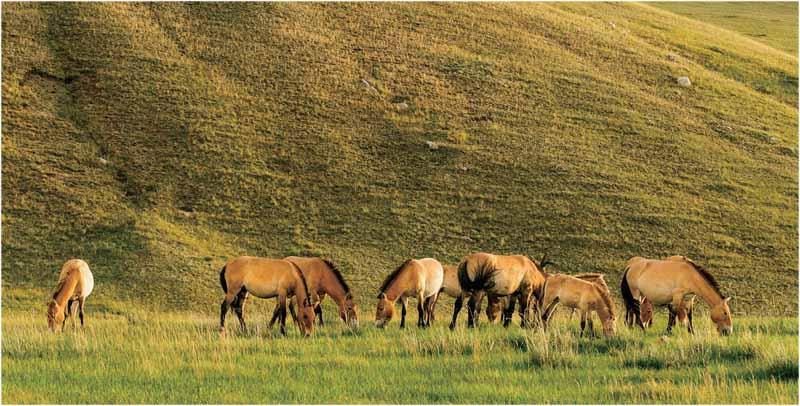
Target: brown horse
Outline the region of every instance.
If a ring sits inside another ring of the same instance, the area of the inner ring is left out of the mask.
[[[732,319],[728,303],[730,299],[722,294],[718,284],[711,274],[702,267],[684,257],[677,261],[676,256],[663,260],[653,260],[635,256],[629,260],[622,279],[621,288],[626,307],[626,325],[631,320],[644,329],[640,316],[640,303],[645,297],[656,306],[669,306],[672,316],[666,332],[671,332],[675,314],[685,306],[684,302],[695,295],[703,299],[710,307],[710,316],[720,334],[727,335],[732,332]],[[688,325],[691,326],[691,317],[687,308]]]
[[[477,322],[477,305],[485,294],[492,296],[512,296],[509,300],[509,305],[504,310],[504,320],[503,325],[507,327],[510,323],[513,312],[513,305],[515,301],[519,301],[519,311],[522,327],[528,327],[531,323],[531,307],[534,307],[534,316],[539,314],[539,307],[538,303],[546,275],[535,262],[526,256],[519,255],[509,256],[496,255],[485,253],[473,253],[464,258],[458,267],[458,279],[463,290],[471,295],[468,304],[468,327],[474,327]]]
[[[592,323],[592,311],[597,314],[602,323],[604,335],[608,337],[615,335],[616,312],[614,304],[607,291],[597,284],[568,275],[560,274],[553,274],[548,277],[545,283],[542,305],[544,309],[542,317],[545,328],[555,308],[559,304],[578,310],[581,315],[581,335],[582,337],[588,320],[591,337],[595,335]]]
[[[306,282],[300,269],[294,263],[284,260],[243,256],[227,262],[220,272],[220,281],[222,288],[226,295],[221,305],[220,326],[221,331],[225,332],[225,317],[229,307],[233,308],[239,320],[242,330],[246,328],[243,314],[244,306],[249,293],[260,298],[278,298],[280,309],[281,334],[285,335],[286,308],[288,297],[293,294],[298,298],[300,316],[298,325],[302,334],[308,336],[313,332],[314,306],[311,300]]]
[[[595,284],[605,292],[610,295],[610,291],[607,284],[604,279],[604,273],[597,273],[591,272],[589,273],[584,273],[573,275],[572,276],[576,278],[584,280]],[[572,320],[572,317],[576,309],[571,309],[570,316],[570,320]]]
[[[413,297],[417,298],[419,315],[418,326],[423,328],[429,326],[433,316],[433,309],[443,282],[444,274],[442,266],[437,260],[430,258],[426,258],[418,260],[412,259],[407,260],[388,276],[381,285],[375,317],[376,326],[382,328],[392,319],[395,310],[394,306],[397,300],[401,301],[402,310],[400,327],[404,328],[408,298]]]
[[[58,285],[48,305],[47,316],[49,330],[53,332],[59,332],[64,329],[66,318],[70,316],[70,313],[74,313],[73,304],[77,301],[81,326],[84,327],[84,306],[86,298],[91,294],[94,285],[93,276],[88,265],[85,261],[78,259],[71,259],[63,265],[59,274]],[[73,326],[75,322],[74,314],[73,315]]]
[[[335,264],[329,260],[315,257],[301,257],[291,256],[283,259],[296,264],[301,270],[308,286],[312,303],[316,303],[315,311],[320,327],[324,325],[321,303],[328,294],[339,308],[339,317],[351,328],[358,328],[358,307],[350,290],[342,275]],[[294,308],[296,299],[292,298],[289,304],[289,310],[292,317],[296,322],[296,316]],[[270,329],[278,317],[280,312],[277,303],[270,324]]]

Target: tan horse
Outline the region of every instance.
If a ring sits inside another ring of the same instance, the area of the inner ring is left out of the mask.
[[[539,307],[538,303],[546,275],[535,262],[526,256],[519,255],[509,256],[496,255],[485,253],[473,253],[464,258],[458,267],[458,279],[463,290],[471,295],[468,304],[468,327],[475,327],[477,320],[477,305],[485,294],[492,296],[512,296],[509,300],[509,305],[504,311],[504,326],[508,326],[511,320],[514,302],[519,301],[519,312],[521,319],[521,327],[528,327],[531,322],[531,307],[534,307],[533,315],[539,315]]]
[[[329,260],[316,257],[301,257],[291,256],[283,259],[296,264],[301,270],[308,286],[312,303],[316,303],[315,311],[320,327],[324,325],[321,303],[328,294],[339,308],[339,317],[351,328],[358,328],[358,307],[350,290],[342,275],[335,264]],[[289,310],[293,320],[296,321],[295,307],[296,299],[292,298],[289,304]],[[279,315],[279,306],[277,303],[269,325],[270,329]]]
[[[404,328],[408,298],[413,297],[417,298],[419,316],[418,327],[428,327],[433,317],[433,309],[443,282],[444,276],[443,266],[436,260],[431,258],[425,258],[420,260],[410,259],[402,264],[385,279],[380,288],[376,310],[375,322],[377,327],[382,328],[392,319],[395,310],[394,306],[397,300],[401,301],[402,310],[400,327]]]
[[[674,325],[676,320],[687,327],[688,332],[693,333],[692,312],[693,314],[694,297],[685,299],[677,309],[674,309],[670,306],[666,306],[669,311],[669,315],[668,330],[671,330]],[[639,314],[642,329],[646,329],[651,326],[654,313],[653,303],[645,297],[641,300]],[[626,324],[630,326],[637,322],[634,313],[628,312],[626,315]],[[663,259],[671,261],[690,261],[687,257],[679,255],[674,255]]]
[[[458,271],[456,266],[443,265],[444,274],[444,278],[441,291],[440,292],[456,299],[454,305],[454,311],[451,323],[449,326],[451,330],[455,328],[458,316],[463,304],[464,300],[471,296],[462,290],[458,278]],[[507,298],[492,296],[488,298],[488,305],[486,310],[486,314],[490,322],[495,323],[499,318],[504,308],[506,307],[508,302]],[[480,303],[477,303],[478,308],[477,313],[480,313]]]
[[[587,281],[596,284],[599,288],[603,289],[605,293],[610,295],[610,291],[607,284],[604,279],[604,273],[595,273],[584,273],[573,275],[573,277]],[[571,309],[570,316],[570,320],[572,320],[572,317],[576,309]]]
[[[246,328],[243,314],[244,306],[249,293],[260,298],[270,298],[277,297],[280,308],[280,328],[281,334],[285,335],[286,304],[290,295],[296,295],[298,299],[300,316],[298,325],[302,334],[308,336],[313,332],[314,306],[311,300],[305,280],[301,271],[298,266],[288,261],[275,259],[242,256],[228,262],[220,272],[220,281],[222,288],[226,295],[221,305],[220,326],[221,331],[225,332],[225,316],[230,306],[238,317],[242,329]]]
[[[672,315],[684,306],[685,301],[695,295],[703,299],[710,306],[710,315],[720,335],[729,335],[732,331],[732,321],[730,309],[728,303],[730,299],[725,297],[721,292],[718,284],[710,273],[689,259],[675,260],[676,256],[666,260],[653,260],[640,257],[634,257],[629,260],[622,279],[621,288],[626,307],[626,325],[631,320],[635,321],[640,327],[644,328],[640,316],[640,303],[645,297],[655,306],[669,306],[671,311],[671,324],[675,324]],[[667,332],[671,331],[672,326],[668,325]]]
[[[93,276],[88,265],[85,261],[78,259],[71,259],[63,265],[59,274],[58,285],[48,305],[47,316],[49,330],[53,332],[58,332],[64,329],[66,318],[75,311],[73,305],[77,300],[81,327],[84,327],[84,307],[86,298],[91,294],[94,286]],[[74,314],[73,315],[73,326],[75,322]]]
[[[582,337],[588,320],[591,337],[595,335],[592,323],[592,311],[597,314],[602,323],[604,335],[608,337],[615,335],[616,312],[614,304],[607,291],[597,284],[568,275],[560,274],[552,274],[546,279],[542,303],[544,310],[542,317],[545,328],[555,308],[559,304],[579,311],[581,315],[581,335]]]

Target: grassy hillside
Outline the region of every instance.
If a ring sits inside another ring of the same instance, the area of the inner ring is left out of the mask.
[[[652,4],[658,7],[672,12],[716,25],[745,35],[777,49],[786,51],[792,55],[797,55],[798,31],[798,9],[797,2],[665,2]]]
[[[383,276],[407,257],[432,256],[451,264],[472,250],[539,255],[547,251],[562,272],[603,271],[616,286],[627,257],[684,254],[696,259],[716,274],[736,313],[797,315],[797,58],[736,33],[641,4],[27,4],[3,3],[3,121],[2,280],[4,309],[40,307],[54,285],[59,266],[71,256],[87,259],[98,281],[88,309],[123,312],[134,306],[215,311],[221,298],[217,272],[226,259],[243,254],[278,257],[306,253],[329,256],[340,264],[367,314],[372,312],[374,294]],[[677,87],[677,76],[690,76],[692,88]]]

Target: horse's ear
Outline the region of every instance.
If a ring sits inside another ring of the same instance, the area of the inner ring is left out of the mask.
[[[347,292],[346,296],[345,297],[346,300],[352,300],[353,298],[352,294],[351,292]]]
[[[384,299],[386,298],[386,294],[383,292],[382,292],[378,295],[378,299]]]
[[[733,297],[727,297],[723,299],[724,303],[728,304],[729,302],[732,298]]]

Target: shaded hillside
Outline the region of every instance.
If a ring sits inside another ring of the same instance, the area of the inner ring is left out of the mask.
[[[226,259],[241,254],[276,256],[304,253],[326,255],[337,261],[369,313],[381,277],[407,257],[432,256],[451,264],[473,250],[540,255],[546,250],[563,272],[604,271],[615,286],[627,257],[687,254],[711,269],[735,300],[735,312],[797,314],[797,59],[739,35],[648,6],[630,4],[82,4],[3,4],[3,306],[39,305],[53,287],[59,265],[70,256],[88,260],[98,282],[93,305],[119,310],[129,300],[144,306],[215,309],[222,298],[216,274]],[[690,76],[692,88],[677,87],[677,76]]]

